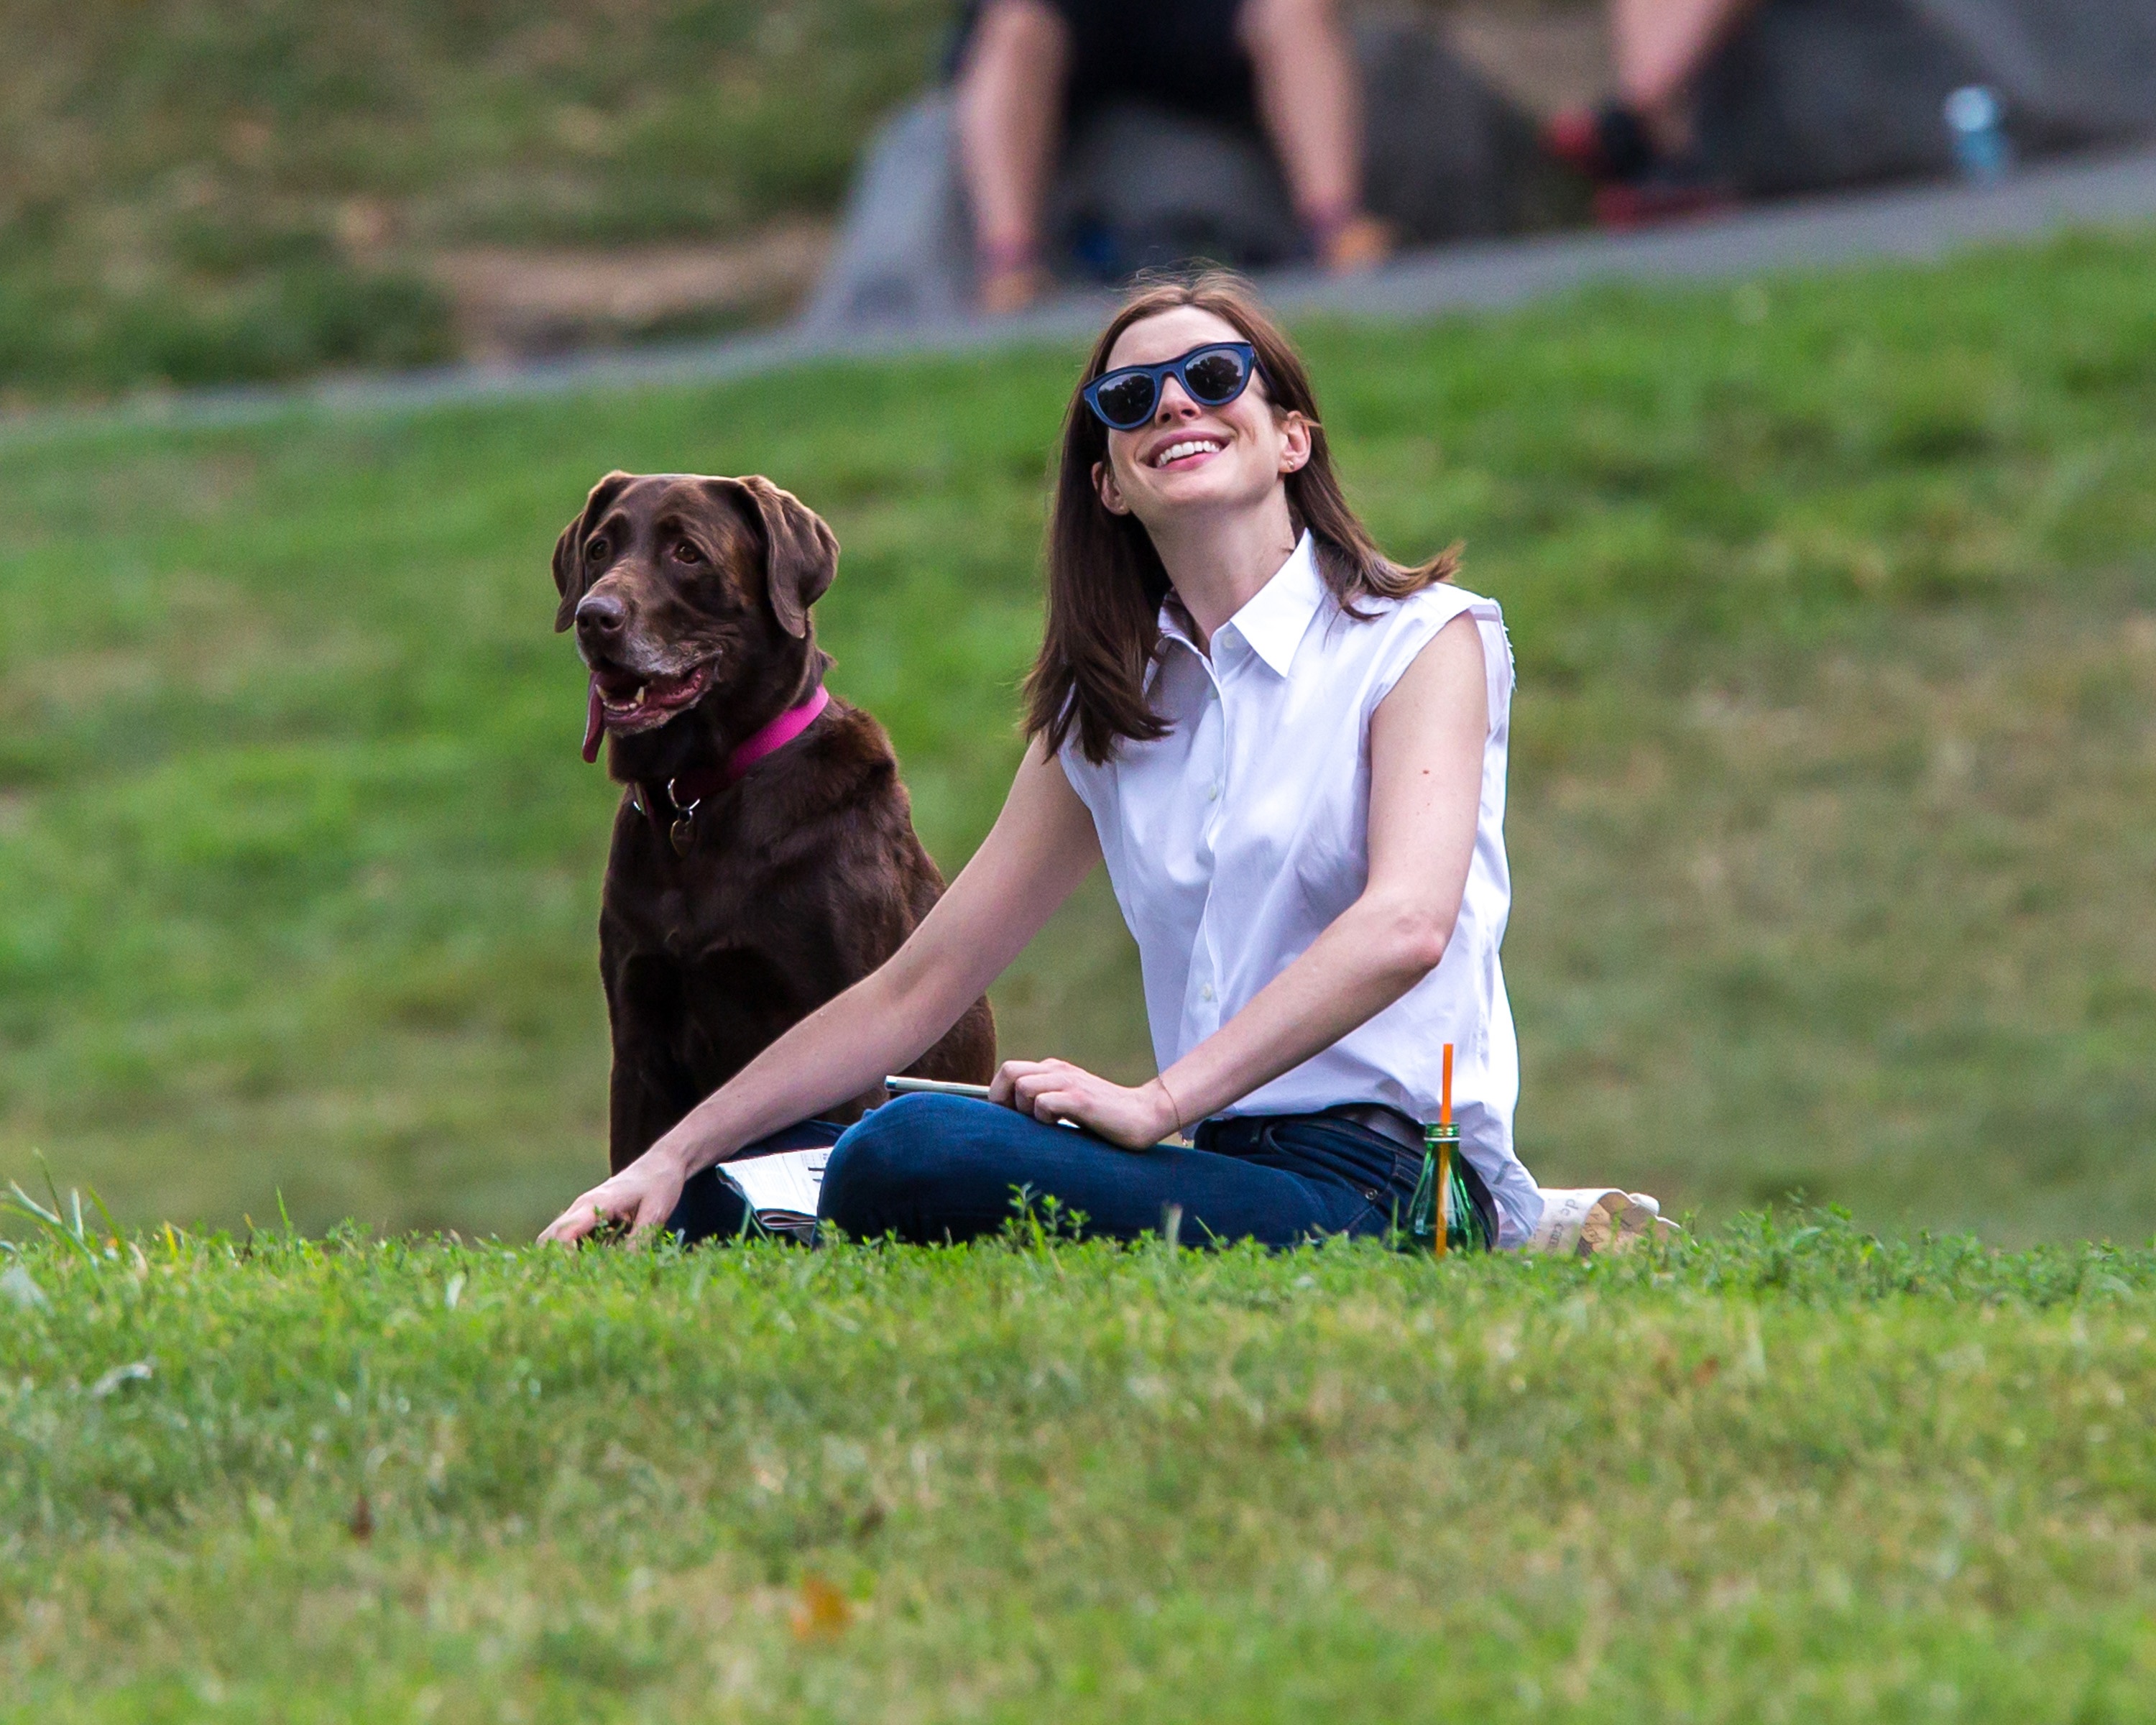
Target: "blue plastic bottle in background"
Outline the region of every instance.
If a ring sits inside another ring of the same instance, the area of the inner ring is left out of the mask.
[[[2003,127],[2003,106],[1996,92],[1986,85],[1968,85],[1955,90],[1945,100],[1943,112],[1955,162],[1964,179],[1989,182],[2003,177],[2013,165],[2013,146]]]

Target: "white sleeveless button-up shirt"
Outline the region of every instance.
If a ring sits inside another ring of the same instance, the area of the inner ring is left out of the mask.
[[[1150,700],[1172,728],[1158,742],[1124,742],[1106,764],[1088,763],[1071,738],[1060,752],[1065,774],[1093,817],[1116,899],[1138,947],[1156,1059],[1164,1070],[1232,1018],[1362,894],[1367,886],[1370,716],[1420,650],[1457,614],[1476,619],[1486,668],[1489,721],[1476,839],[1460,916],[1439,967],[1400,999],[1324,1050],[1223,1111],[1227,1115],[1312,1112],[1340,1103],[1382,1102],[1424,1122],[1438,1118],[1443,1044],[1455,1044],[1454,1102],[1463,1149],[1497,1200],[1502,1246],[1523,1244],[1540,1216],[1541,1196],[1512,1149],[1519,1070],[1514,1028],[1498,957],[1510,906],[1509,872],[1502,837],[1512,659],[1496,602],[1446,583],[1398,601],[1363,600],[1367,623],[1347,617],[1324,586],[1307,533],[1280,571],[1214,636],[1210,657],[1199,649],[1173,603],[1163,608],[1161,648],[1147,675]]]

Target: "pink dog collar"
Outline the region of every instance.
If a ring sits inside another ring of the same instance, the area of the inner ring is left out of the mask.
[[[651,821],[654,830],[666,833],[677,855],[685,858],[695,842],[696,812],[705,799],[720,794],[737,783],[756,764],[800,737],[829,704],[829,692],[819,684],[803,702],[781,713],[732,751],[723,766],[700,769],[677,776],[660,787],[639,781],[632,786],[632,801],[638,812]],[[665,806],[674,810],[670,824],[660,813],[662,795]]]
[[[798,737],[824,711],[830,700],[827,691],[820,683],[803,702],[781,713],[751,736],[730,753],[724,768],[728,783],[738,781],[758,762]]]

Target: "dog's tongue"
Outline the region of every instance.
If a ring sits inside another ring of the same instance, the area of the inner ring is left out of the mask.
[[[589,687],[587,728],[582,747],[583,758],[587,764],[596,762],[603,732],[603,711],[602,696],[595,676]]]

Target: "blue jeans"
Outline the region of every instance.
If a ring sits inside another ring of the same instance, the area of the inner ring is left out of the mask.
[[[752,1146],[743,1154],[834,1144],[822,1188],[819,1218],[853,1237],[927,1243],[960,1242],[997,1232],[1016,1214],[1019,1199],[1055,1197],[1065,1216],[1081,1212],[1083,1234],[1126,1240],[1163,1231],[1170,1206],[1179,1208],[1178,1238],[1188,1245],[1220,1244],[1246,1239],[1282,1248],[1329,1235],[1382,1235],[1404,1217],[1421,1167],[1421,1157],[1352,1122],[1310,1115],[1208,1121],[1196,1129],[1197,1148],[1162,1144],[1133,1153],[1086,1133],[1042,1124],[1007,1108],[969,1098],[911,1093],[880,1106],[850,1128],[809,1122]],[[669,1224],[687,1241],[741,1234],[747,1221],[742,1197],[711,1168],[691,1178]]]

